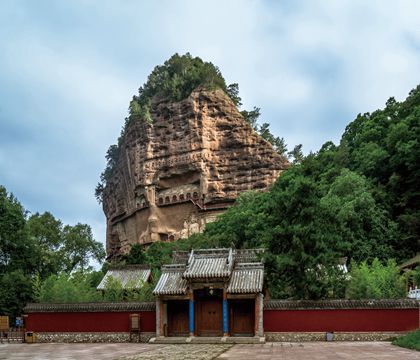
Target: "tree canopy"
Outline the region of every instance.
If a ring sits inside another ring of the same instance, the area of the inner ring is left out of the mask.
[[[203,234],[194,235],[189,239],[170,244],[162,243],[152,244],[146,251],[134,250],[130,261],[146,262],[156,267],[169,258],[171,250],[204,247],[262,247],[266,249],[266,271],[269,290],[272,297],[285,298],[314,299],[345,296],[346,277],[338,265],[343,258],[355,266],[354,275],[372,263],[373,270],[395,272],[395,263],[389,262],[392,258],[399,262],[411,257],[420,251],[419,235],[420,203],[419,199],[420,179],[419,167],[420,115],[420,86],[412,91],[406,100],[400,103],[391,98],[383,110],[378,110],[371,114],[358,115],[346,128],[339,145],[329,142],[325,143],[318,152],[303,156],[300,146],[296,146],[291,155],[294,159],[293,166],[280,176],[272,188],[266,193],[245,192],[236,200],[236,205],[222,214],[216,222],[208,224]],[[377,265],[388,261],[387,269]],[[391,294],[392,290],[388,289],[381,294]],[[395,283],[388,282],[389,287],[396,287]]]
[[[17,199],[12,194],[8,193],[5,187],[0,186],[0,314],[5,314],[13,316],[19,315],[27,302],[36,299],[36,289],[32,286],[36,278],[39,283],[52,276],[60,276],[65,273],[84,272],[90,269],[89,263],[92,258],[102,263],[105,257],[105,252],[102,244],[94,240],[91,229],[87,224],[65,225],[48,212],[42,214],[36,213],[29,216],[27,212]]]

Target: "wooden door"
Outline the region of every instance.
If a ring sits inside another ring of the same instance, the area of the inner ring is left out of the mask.
[[[188,300],[183,300],[181,301],[168,301],[167,306],[168,331],[168,336],[188,336],[189,332],[189,316],[188,312],[189,306]]]
[[[230,315],[230,332],[232,336],[254,336],[255,314],[255,299],[245,300],[235,300],[229,301]]]
[[[223,336],[222,311],[222,298],[202,298],[198,300],[197,313],[197,336]]]

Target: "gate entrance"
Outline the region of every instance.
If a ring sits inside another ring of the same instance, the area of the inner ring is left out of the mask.
[[[182,300],[180,301],[167,301],[168,326],[168,336],[188,336],[188,325],[189,321],[188,310],[188,300]]]
[[[255,330],[255,299],[246,299],[242,300],[229,300],[230,314],[230,330],[231,336],[254,336]]]
[[[197,291],[196,298],[197,306],[196,310],[197,324],[197,336],[214,336],[218,337],[223,335],[222,312],[222,293],[219,289],[215,290],[211,293],[207,290],[203,290]]]

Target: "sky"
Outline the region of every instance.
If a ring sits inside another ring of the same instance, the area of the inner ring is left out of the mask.
[[[218,65],[228,84],[238,82],[243,103],[242,109],[261,108],[261,120],[270,123],[273,134],[284,138],[290,149],[297,144],[303,144],[303,152],[316,151],[327,141],[338,143],[346,125],[360,113],[371,112],[382,107],[390,96],[402,101],[420,82],[420,1],[326,1],[274,1],[232,0],[192,1],[76,0],[71,1],[39,0],[1,0],[0,5],[0,184],[15,195],[30,213],[49,211],[66,224],[87,223],[92,227],[96,240],[105,243],[105,217],[94,196],[94,189],[105,166],[105,154],[108,147],[116,142],[121,130],[130,100],[155,66],[161,64],[175,53],[183,54],[187,52]]]

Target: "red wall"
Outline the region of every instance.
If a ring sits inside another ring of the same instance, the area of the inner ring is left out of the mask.
[[[337,309],[335,310],[264,310],[264,331],[269,332],[325,332],[329,331],[346,332],[380,332],[407,331],[419,328],[419,309]]]
[[[324,332],[328,331],[345,332],[393,332],[413,330],[419,328],[419,309],[338,309],[336,310],[264,310],[264,331],[269,332]],[[38,332],[129,332],[129,315],[136,312],[44,312],[42,313],[29,313],[26,322],[27,330]],[[148,332],[155,332],[156,316],[154,311],[141,312],[141,331]]]
[[[29,313],[26,322],[26,329],[30,331],[41,332],[129,332],[129,315],[137,312],[56,312],[44,312],[42,313]],[[154,311],[149,311],[145,312],[138,312],[141,316],[140,325],[142,332],[155,332],[156,316]]]

